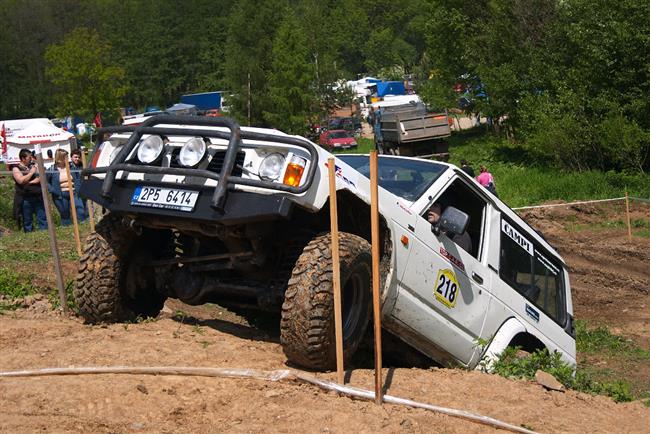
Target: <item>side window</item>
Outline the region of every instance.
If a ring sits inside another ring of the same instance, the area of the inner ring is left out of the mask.
[[[540,247],[529,239],[509,221],[502,217],[501,228],[500,267],[500,277],[528,300],[560,324],[564,324],[566,308],[563,293],[564,288],[562,278],[561,265]]]
[[[421,216],[426,219],[429,210],[433,204],[439,204],[442,213],[447,206],[452,206],[468,214],[469,216],[469,221],[466,233],[460,236],[465,238],[464,242],[456,241],[451,236],[451,239],[460,245],[470,245],[468,252],[473,256],[478,259],[480,255],[483,238],[483,230],[485,211],[487,202],[467,184],[462,180],[457,178],[437,197],[422,211]]]

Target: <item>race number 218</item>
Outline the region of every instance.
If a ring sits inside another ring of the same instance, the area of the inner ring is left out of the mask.
[[[449,308],[454,308],[458,297],[459,285],[455,275],[451,269],[443,269],[438,272],[436,280],[436,288],[434,292],[436,299]]]

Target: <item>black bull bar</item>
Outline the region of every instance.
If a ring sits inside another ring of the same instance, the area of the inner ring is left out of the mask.
[[[149,118],[140,126],[122,126],[101,128],[97,130],[96,150],[106,134],[132,132],[131,136],[110,165],[105,167],[84,169],[81,174],[84,178],[93,174],[106,174],[102,184],[101,195],[110,201],[112,186],[118,171],[165,175],[163,174],[190,176],[216,180],[217,184],[212,197],[211,206],[219,212],[223,212],[225,204],[228,186],[242,185],[299,194],[308,190],[311,186],[318,163],[318,154],[314,145],[307,140],[294,137],[247,131],[241,131],[239,124],[233,119],[223,117],[211,118],[192,116],[158,115]],[[170,136],[174,135],[189,136],[211,137],[228,140],[226,152],[221,170],[218,174],[202,169],[146,166],[126,163],[127,158],[145,134]],[[291,145],[306,149],[310,155],[309,169],[306,180],[302,186],[295,187],[269,181],[250,179],[232,175],[238,151],[242,146],[242,139],[264,141]],[[174,124],[198,126],[198,128],[155,127],[160,124]],[[226,127],[229,131],[203,129],[199,127]]]

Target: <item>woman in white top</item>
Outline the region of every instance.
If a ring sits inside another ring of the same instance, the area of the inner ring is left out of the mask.
[[[54,164],[50,167],[46,173],[46,177],[48,184],[48,189],[52,196],[55,205],[61,216],[61,224],[66,226],[71,224],[70,203],[70,199],[66,166],[71,167],[68,158],[68,152],[63,149],[57,149],[54,160]],[[73,192],[78,221],[84,221],[86,217],[82,201],[78,196],[76,192]],[[76,172],[70,172],[72,189],[74,190],[75,178],[81,175]]]

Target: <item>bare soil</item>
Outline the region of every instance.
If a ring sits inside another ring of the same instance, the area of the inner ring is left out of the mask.
[[[0,378],[0,432],[223,432],[483,432],[493,428],[422,410],[355,400],[299,383],[275,383],[253,380],[167,376],[123,375],[84,375],[25,378]],[[279,342],[277,327],[254,328],[239,317],[216,305],[192,307],[170,300],[158,319],[134,324],[90,326],[52,310],[46,297],[36,297],[27,300],[28,307],[0,315],[0,371],[54,367],[113,366],[190,366],[273,369],[288,369]],[[637,236],[628,242],[626,229],[601,227],[604,221],[625,220],[624,209],[617,205],[554,208],[522,212],[523,217],[547,236],[565,258],[571,270],[575,316],[592,324],[601,324],[645,348],[650,349],[650,238]],[[573,392],[552,392],[533,382],[512,380],[486,374],[455,369],[395,367],[389,366],[383,371],[386,393],[427,403],[472,411],[541,432],[650,432],[650,409],[641,402],[618,404],[606,397]],[[370,363],[362,362],[346,376],[350,385],[373,389],[373,373]],[[646,364],[611,368],[635,370],[631,377],[640,384],[650,384],[650,366]],[[634,204],[631,218],[650,220],[650,208]],[[335,380],[333,372],[314,376]]]

